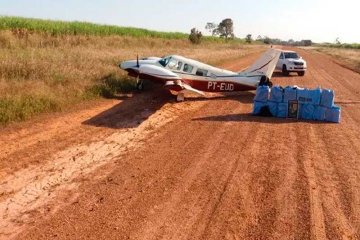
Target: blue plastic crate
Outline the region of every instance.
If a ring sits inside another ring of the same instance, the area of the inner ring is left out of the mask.
[[[284,88],[284,102],[292,101],[293,100],[297,100],[297,87],[293,87],[287,86],[289,87]]]
[[[339,123],[341,118],[341,108],[338,106],[335,105],[330,108],[327,108],[326,111],[325,116],[325,120],[329,122]]]
[[[272,116],[276,117],[278,114],[278,103],[276,102],[268,101],[268,106],[270,111],[272,115]]]
[[[313,117],[314,120],[323,121],[325,121],[325,116],[327,108],[322,106],[316,105],[318,106],[315,106]]]
[[[256,90],[256,94],[254,100],[254,101],[267,102],[269,97],[270,90],[269,86],[258,86]]]
[[[277,117],[284,118],[286,118],[288,113],[288,103],[278,103],[278,108]]]
[[[267,106],[269,105],[265,102],[259,101],[254,101],[253,108],[253,114],[256,115],[260,114],[262,108],[266,106]]]
[[[275,86],[271,88],[270,96],[269,100],[275,102],[279,102],[277,103],[283,102],[283,98],[284,92],[282,87],[278,86]]]
[[[333,90],[325,89],[323,89],[321,94],[321,98],[320,105],[324,106],[325,107],[331,108],[334,104],[334,95],[335,95]]]
[[[313,120],[314,116],[315,106],[312,104],[300,104],[299,109],[299,117],[300,119]]]
[[[319,88],[315,89],[298,89],[297,92],[297,100],[300,102],[298,103],[309,104],[318,105],[320,104],[321,94],[321,89]]]

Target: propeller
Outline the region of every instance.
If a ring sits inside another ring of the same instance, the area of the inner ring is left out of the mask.
[[[140,65],[139,62],[139,57],[137,53],[137,65],[136,65],[139,69]]]

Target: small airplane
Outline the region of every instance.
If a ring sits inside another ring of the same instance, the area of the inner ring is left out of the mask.
[[[140,59],[125,61],[119,64],[120,68],[128,72],[128,75],[137,78],[137,89],[143,90],[143,80],[148,80],[162,84],[165,88],[177,92],[177,101],[184,101],[184,93],[189,92],[205,96],[205,92],[221,92],[244,91],[256,89],[258,85],[272,85],[270,79],[278,61],[281,52],[276,49],[269,49],[251,66],[245,70],[238,73],[214,67],[191,59],[176,55],[172,55],[161,58],[155,57],[151,57]]]

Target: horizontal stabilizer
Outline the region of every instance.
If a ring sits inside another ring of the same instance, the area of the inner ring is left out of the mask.
[[[202,91],[196,89],[187,84],[180,80],[176,80],[174,81],[167,81],[164,86],[164,87],[169,89],[171,90],[178,91],[183,91],[185,90],[194,93],[204,96],[205,96],[205,93]]]

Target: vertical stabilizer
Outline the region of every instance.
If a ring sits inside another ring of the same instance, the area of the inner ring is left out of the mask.
[[[258,74],[267,76],[270,79],[278,61],[280,54],[280,50],[274,49],[269,49],[252,65],[247,69],[243,73],[258,75]]]

